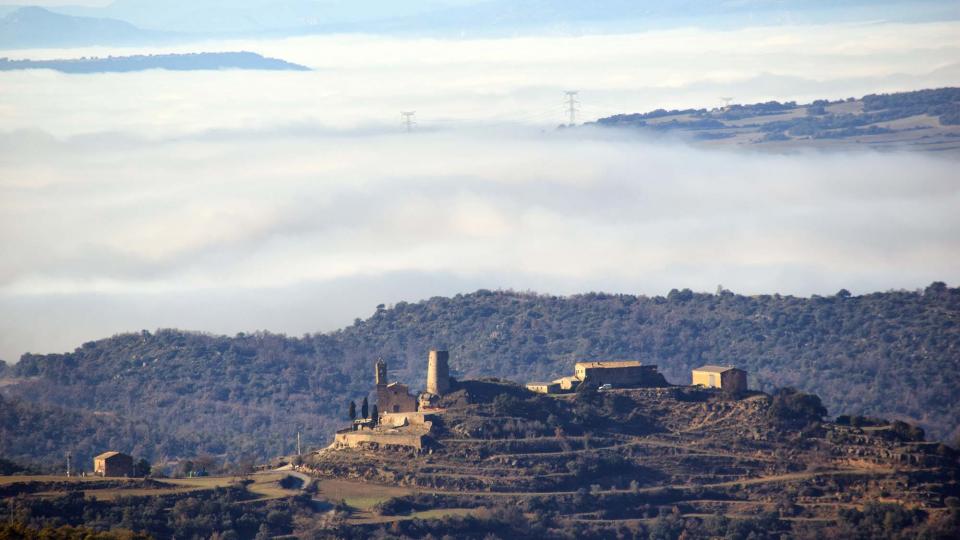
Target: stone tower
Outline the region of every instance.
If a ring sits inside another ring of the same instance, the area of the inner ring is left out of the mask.
[[[447,351],[431,350],[429,353],[426,391],[431,394],[442,395],[446,393],[450,387],[448,359],[449,355]]]
[[[388,384],[387,371],[387,365],[382,358],[378,358],[376,365],[375,378],[375,382],[377,386],[386,385]]]

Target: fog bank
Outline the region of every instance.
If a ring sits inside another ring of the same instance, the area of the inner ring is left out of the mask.
[[[624,36],[447,41],[347,36],[205,46],[214,51],[242,47],[315,67],[312,73],[221,72],[66,75],[40,71],[0,74],[0,358],[15,361],[23,351],[57,352],[112,333],[169,326],[227,333],[260,329],[294,333],[333,329],[372,313],[375,305],[490,287],[568,294],[596,290],[656,295],[679,287],[712,292],[720,285],[739,293],[831,294],[844,287],[856,293],[960,281],[960,189],[955,158],[921,154],[837,153],[764,154],[752,151],[707,151],[676,141],[653,141],[625,132],[553,129],[563,120],[562,90],[580,88],[583,118],[664,107],[713,106],[723,94],[742,101],[811,99],[960,83],[958,25],[930,24],[658,32]],[[407,135],[398,124],[400,110],[418,110],[416,130]],[[35,51],[37,56],[63,57],[63,51]]]

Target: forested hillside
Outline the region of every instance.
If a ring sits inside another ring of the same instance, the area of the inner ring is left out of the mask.
[[[598,126],[636,130],[650,136],[677,135],[715,145],[751,145],[779,149],[808,147],[830,148],[868,147],[880,150],[913,150],[942,152],[960,150],[960,88],[949,87],[888,94],[870,94],[859,99],[821,100],[799,105],[795,101],[731,105],[720,109],[657,110],[644,113],[621,114],[599,119],[594,124]]]
[[[902,419],[923,426],[931,439],[951,440],[960,434],[960,290],[937,282],[923,291],[878,293],[855,297],[844,291],[830,297],[744,296],[725,291],[713,295],[673,290],[665,297],[595,294],[566,297],[487,291],[379,308],[373,316],[337,332],[295,338],[263,333],[225,337],[170,330],[122,335],[85,344],[70,354],[28,355],[6,370],[2,392],[8,396],[0,421],[0,453],[11,460],[55,462],[71,447],[82,461],[107,446],[158,460],[209,453],[235,462],[245,455],[265,457],[291,451],[297,428],[310,445],[326,445],[335,426],[344,419],[346,400],[360,398],[371,388],[374,358],[382,356],[389,361],[392,377],[422,389],[428,348],[448,347],[457,377],[493,376],[517,380],[544,379],[570,373],[574,361],[588,358],[635,359],[657,364],[673,384],[689,384],[689,368],[706,363],[732,363],[749,370],[751,385],[765,390],[789,385],[820,395],[831,414],[859,414]],[[23,400],[44,404],[43,408],[22,405]]]

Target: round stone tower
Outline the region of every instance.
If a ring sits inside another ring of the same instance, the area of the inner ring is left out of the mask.
[[[446,393],[450,387],[448,359],[449,355],[447,351],[431,350],[429,353],[426,391],[431,394],[442,395]]]

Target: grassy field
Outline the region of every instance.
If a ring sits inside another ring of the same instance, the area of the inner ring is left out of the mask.
[[[318,495],[332,502],[343,501],[353,510],[349,522],[353,524],[387,523],[395,521],[414,519],[433,519],[453,515],[464,515],[473,511],[470,509],[437,509],[412,513],[408,515],[396,516],[380,516],[374,512],[374,506],[393,497],[403,496],[413,494],[414,490],[402,487],[386,486],[341,480],[319,480],[318,485]]]
[[[400,487],[384,486],[339,480],[323,480],[318,483],[318,495],[333,502],[342,500],[352,508],[362,511],[368,511],[377,504],[394,497],[403,496],[412,494],[413,490]]]

